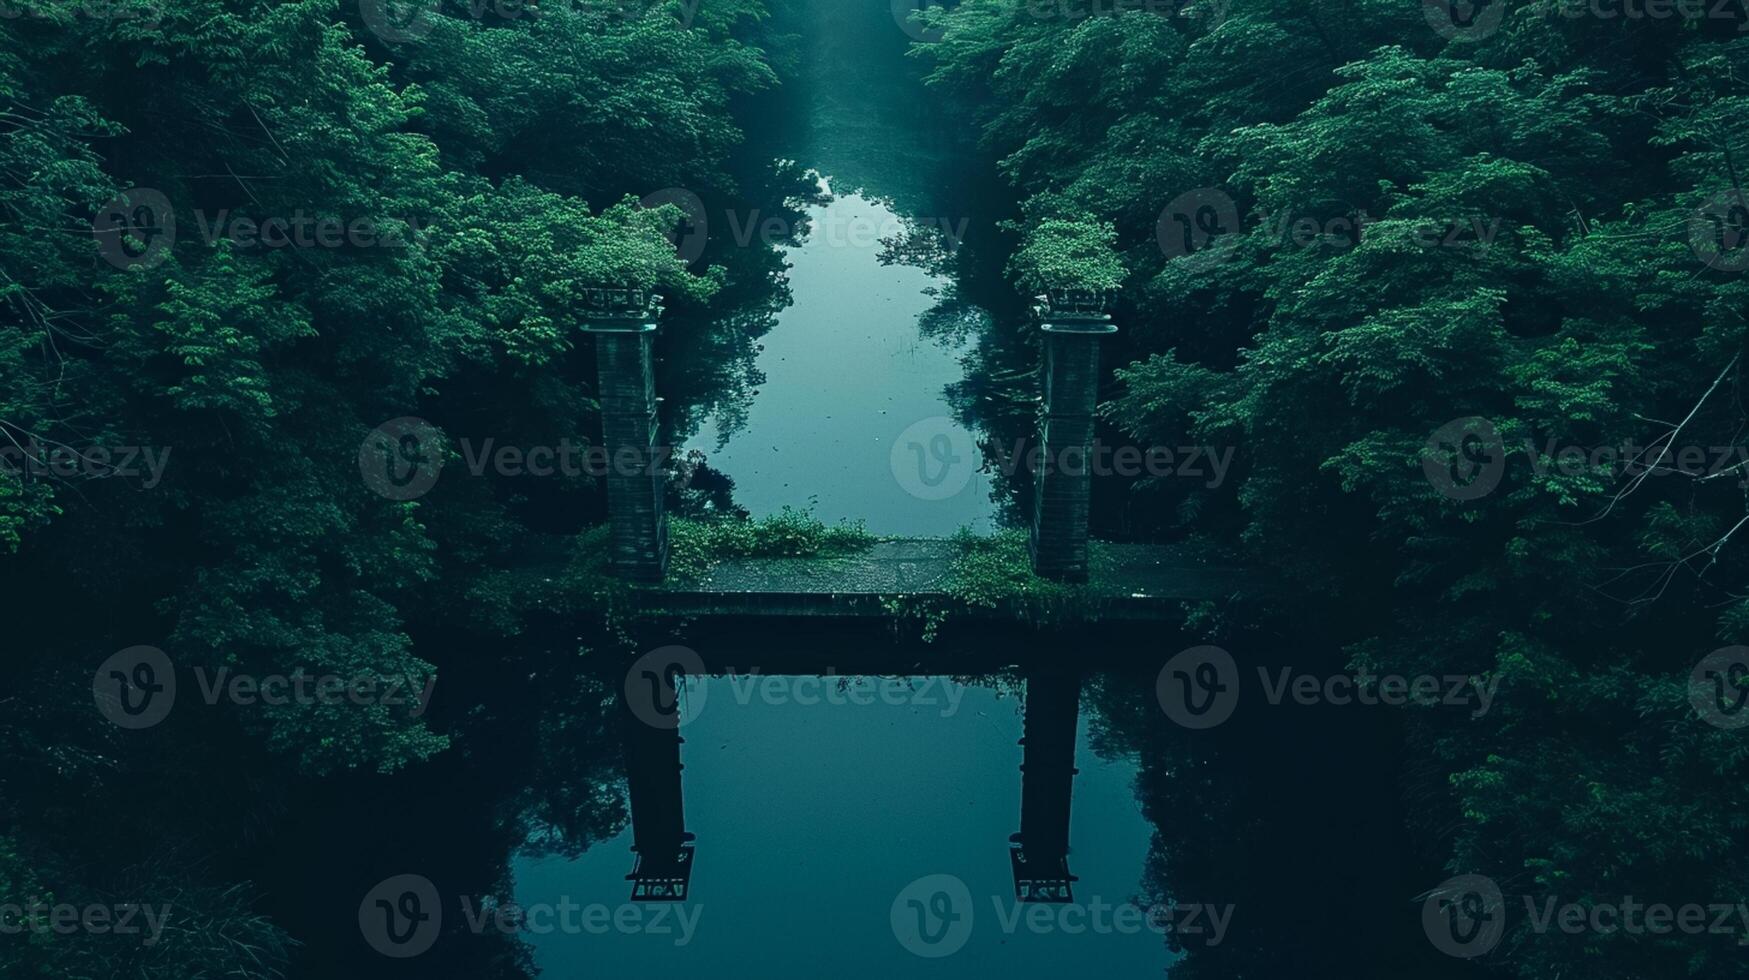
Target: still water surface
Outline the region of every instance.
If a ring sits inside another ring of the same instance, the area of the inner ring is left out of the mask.
[[[944,537],[962,527],[988,533],[995,511],[986,474],[976,472],[956,493],[941,499],[919,498],[895,477],[889,450],[905,431],[921,421],[932,436],[952,434],[965,451],[976,442],[973,434],[953,420],[943,389],[965,375],[959,358],[969,342],[966,338],[924,338],[918,324],[949,280],[916,266],[881,262],[880,238],[900,228],[898,216],[887,201],[847,192],[806,210],[809,231],[799,247],[784,249],[793,304],[778,314],[754,364],[766,379],[738,426],[728,431],[710,418],[684,449],[704,451],[710,465],[736,481],[735,501],[758,518],[788,507],[805,508],[829,523],[861,520],[875,533]]]
[[[1162,937],[1146,930],[1099,936],[1003,928],[1003,921],[1030,908],[1015,904],[1007,852],[1021,813],[1021,699],[991,682],[949,690],[943,682],[912,681],[922,704],[820,704],[741,702],[727,678],[711,678],[705,709],[683,728],[686,825],[698,836],[691,902],[697,929],[684,946],[680,935],[532,936],[537,962],[550,977],[625,976],[637,971],[676,975],[787,978],[933,976],[1062,977],[1094,956],[1117,977],[1157,976],[1170,958]],[[1078,728],[1071,841],[1078,903],[1119,905],[1137,898],[1151,833],[1135,799],[1135,767],[1128,759],[1102,760],[1092,753],[1085,719]],[[514,866],[518,902],[622,903],[632,843],[629,828],[577,858],[519,859]],[[948,958],[922,960],[900,945],[890,921],[890,906],[910,881],[945,873],[964,881],[973,897],[973,929],[964,947]]]

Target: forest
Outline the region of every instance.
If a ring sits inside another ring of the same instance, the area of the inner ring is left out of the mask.
[[[916,233],[881,262],[945,280],[920,329],[963,345],[946,403],[987,459],[1006,458],[1035,430],[1033,295],[1099,294],[1119,329],[1103,346],[1098,431],[1119,446],[1212,446],[1221,477],[1094,482],[1094,532],[1262,569],[1276,585],[1265,600],[1187,603],[1160,652],[1271,634],[1348,674],[1471,677],[1490,694],[1480,714],[1409,698],[1362,732],[1221,748],[1279,791],[1311,793],[1304,841],[1365,868],[1370,846],[1400,836],[1419,887],[1392,891],[1418,952],[1387,966],[1432,976],[1740,977],[1749,919],[1729,937],[1625,929],[1539,930],[1518,896],[1557,896],[1586,908],[1633,899],[1743,909],[1749,901],[1749,713],[1749,458],[1742,355],[1749,326],[1749,10],[1738,4],[1597,0],[1185,0],[1090,5],[971,0],[914,10],[867,0],[7,0],[0,12],[0,604],[8,622],[0,697],[0,903],[158,901],[178,908],[151,946],[93,930],[0,929],[0,977],[110,978],[403,976],[357,942],[350,902],[331,915],[298,896],[363,859],[381,837],[466,856],[483,890],[506,888],[510,852],[582,855],[626,826],[607,690],[576,678],[642,649],[605,564],[609,505],[598,474],[463,477],[487,434],[546,447],[603,429],[596,346],[578,322],[603,286],[660,294],[662,419],[673,445],[743,430],[779,385],[762,357],[806,287],[801,255],[834,199],[881,200]],[[1091,684],[1095,751],[1134,758],[1156,900],[1192,900],[1190,882],[1240,882],[1234,929],[1344,896],[1266,841],[1295,804],[1220,784],[1202,752],[1115,685]],[[852,554],[884,535],[809,509],[810,485],[784,483],[784,510],[766,513],[708,447],[687,455],[666,490],[671,568],[703,569],[726,556]],[[382,677],[405,699],[220,697],[140,733],[92,709],[92,670],[141,644],[169,652],[190,705],[236,677]],[[1387,975],[1355,950],[1389,928],[1329,910],[1317,922],[1175,959],[1179,980],[1302,972]],[[824,78],[873,53],[906,95],[889,106],[966,184],[916,177],[865,113],[819,110],[806,139],[777,132],[836,91]],[[1420,900],[1442,877],[1490,874],[1515,907],[1499,947],[1475,959],[1440,956],[1418,933]],[[430,493],[397,494],[360,477],[361,441],[407,418],[448,470]],[[518,940],[492,936],[405,976],[566,977]],[[1021,545],[1000,535],[968,548],[967,603],[1058,593],[1009,561]],[[994,476],[995,523],[1012,529],[1034,505],[1028,480]],[[348,831],[454,804],[456,818]],[[695,961],[705,974],[747,977],[748,963]],[[1293,771],[1316,745],[1327,783]],[[1390,809],[1345,817],[1345,793]]]

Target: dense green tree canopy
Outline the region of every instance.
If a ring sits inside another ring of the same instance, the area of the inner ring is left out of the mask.
[[[1742,362],[1749,280],[1719,248],[1740,235],[1749,47],[1743,14],[1604,20],[1572,5],[1507,4],[1463,31],[1424,17],[1419,5],[1363,0],[1322,5],[1254,0],[1076,18],[989,0],[971,1],[929,15],[943,39],[917,48],[939,90],[953,95],[1025,197],[1030,251],[1070,222],[1108,222],[1125,265],[1124,352],[1109,416],[1138,440],[1173,446],[1187,437],[1239,449],[1238,478],[1216,488],[1144,487],[1146,506],[1178,515],[1183,534],[1245,546],[1254,560],[1332,602],[1374,613],[1348,628],[1353,665],[1374,672],[1462,672],[1500,679],[1502,706],[1479,720],[1418,711],[1416,802],[1426,839],[1448,850],[1450,870],[1494,875],[1510,895],[1687,895],[1735,903],[1749,882],[1741,848],[1746,742],[1699,719],[1688,701],[1688,674],[1711,648],[1744,639],[1744,498],[1738,473],[1674,464],[1681,448],[1740,444]],[[1741,964],[1729,946],[1630,936],[1532,936],[1519,920],[1497,962],[1522,976],[1727,976]],[[1469,426],[1502,463],[1497,490],[1462,500],[1428,477],[1452,459],[1441,437]],[[1017,280],[1037,275],[1025,249],[1014,261]]]

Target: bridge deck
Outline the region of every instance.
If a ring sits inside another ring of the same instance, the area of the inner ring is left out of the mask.
[[[828,558],[757,558],[724,560],[699,581],[670,585],[643,593],[645,611],[682,616],[871,617],[890,615],[893,602],[950,598],[945,590],[959,552],[953,541],[942,539],[883,540],[858,555]],[[1182,601],[1229,598],[1251,583],[1241,570],[1207,565],[1171,547],[1139,544],[1101,544],[1092,579],[1061,612],[1063,618],[1151,620],[1176,616]],[[991,607],[965,609],[964,615],[1009,618],[1037,611],[1038,599],[1015,598]]]

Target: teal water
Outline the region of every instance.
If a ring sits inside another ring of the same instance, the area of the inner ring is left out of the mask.
[[[1009,934],[1002,920],[1032,907],[1016,905],[1006,851],[1020,816],[1021,697],[993,681],[966,688],[958,705],[764,703],[757,695],[743,705],[726,678],[711,678],[705,709],[682,730],[687,827],[698,836],[691,911],[697,928],[683,946],[680,934],[528,935],[545,976],[557,978],[650,974],[809,980],[825,977],[1063,977],[1094,964],[1120,977],[1158,976],[1171,958],[1160,935],[1150,932],[1034,931],[1017,922]],[[1078,730],[1071,844],[1077,904],[1126,904],[1138,895],[1152,831],[1136,804],[1134,761],[1094,756],[1085,715]],[[619,905],[629,893],[630,828],[574,859],[520,857],[513,864],[518,902]],[[972,930],[962,949],[939,959],[918,958],[900,944],[890,920],[891,904],[910,881],[941,873],[961,879],[972,897]]]
[[[766,377],[736,428],[728,429],[709,418],[684,448],[704,452],[709,464],[735,481],[735,502],[758,518],[788,507],[808,510],[829,523],[860,520],[877,534],[945,536],[963,527],[990,532],[995,512],[988,474],[979,471],[975,433],[954,421],[944,391],[964,376],[965,338],[925,337],[920,324],[950,280],[916,266],[882,262],[882,240],[903,230],[890,202],[846,192],[807,210],[808,230],[798,247],[784,249],[793,304],[778,314],[754,365]],[[946,477],[932,487],[915,479],[913,440],[924,447],[925,478]],[[948,464],[926,454],[937,439],[948,439],[953,461]]]

